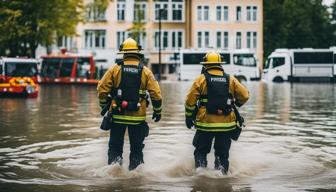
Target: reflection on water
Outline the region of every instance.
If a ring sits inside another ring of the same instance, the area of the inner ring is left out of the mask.
[[[145,163],[132,173],[127,170],[129,145],[126,141],[124,158],[126,163],[122,166],[107,166],[106,157],[108,133],[98,130],[100,119],[95,87],[83,86],[42,86],[38,99],[0,98],[0,191],[103,191],[121,190],[126,191],[270,191],[300,191],[305,190],[336,189],[336,86],[331,84],[275,84],[253,83],[247,84],[251,94],[251,99],[241,110],[247,121],[247,126],[238,142],[234,142],[230,154],[231,165],[228,176],[221,176],[219,172],[212,169],[214,157],[209,155],[210,165],[208,169],[194,170],[192,139],[195,130],[187,130],[184,125],[184,97],[192,82],[180,82],[176,83],[163,83],[164,107],[162,122],[155,124],[148,118],[151,128],[150,136],[145,140]]]

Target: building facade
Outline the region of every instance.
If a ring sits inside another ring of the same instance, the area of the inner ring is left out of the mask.
[[[87,13],[87,22],[77,25],[77,37],[59,37],[56,44],[53,48],[53,52],[58,52],[61,48],[86,53],[92,53],[96,61],[96,66],[105,68],[109,67],[118,57],[117,53],[119,46],[123,40],[132,35],[131,30],[134,25],[134,21],[141,22],[143,30],[137,33],[136,37],[144,49],[143,52],[148,60],[148,64],[155,74],[161,70],[163,80],[166,79],[176,78],[176,70],[178,61],[178,57],[173,53],[177,53],[182,49],[197,49],[201,50],[212,49],[249,49],[255,52],[259,61],[262,62],[263,54],[263,0],[136,0],[111,0],[109,5],[105,12],[101,13],[94,9],[88,6]],[[161,42],[161,65],[159,65],[159,57],[158,50]],[[161,12],[161,38],[159,34],[159,18]]]

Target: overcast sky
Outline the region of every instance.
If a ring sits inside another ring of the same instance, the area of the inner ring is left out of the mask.
[[[335,1],[333,0],[323,0],[325,4],[330,5]]]

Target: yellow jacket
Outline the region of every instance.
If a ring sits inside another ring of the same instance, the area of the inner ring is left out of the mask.
[[[204,131],[229,131],[235,129],[236,125],[236,117],[233,111],[228,115],[208,114],[205,106],[200,106],[198,111],[196,117],[195,125],[196,129]],[[193,112],[196,108],[196,104],[201,97],[207,94],[207,88],[206,79],[204,75],[202,74],[195,80],[192,86],[187,95],[185,103],[185,107],[186,117],[191,117]],[[240,106],[247,102],[249,98],[249,92],[234,76],[230,75],[229,82],[230,80],[229,89],[230,93],[233,97],[235,99],[235,103]],[[213,75],[223,75],[223,72],[217,67],[212,67],[207,71]]]
[[[141,82],[139,93],[144,94],[147,90],[149,94],[152,101],[153,109],[157,114],[161,114],[161,108],[162,98],[160,88],[158,83],[155,79],[153,74],[150,69],[144,66],[142,71]],[[107,102],[107,98],[111,91],[111,88],[118,88],[121,80],[121,66],[115,64],[107,71],[99,82],[97,87],[99,102],[101,107],[104,107]],[[138,111],[127,111],[123,114],[113,114],[113,120],[115,123],[126,124],[132,124],[130,125],[138,124],[146,120],[146,99],[141,99],[140,103],[141,105]],[[131,65],[139,65],[139,60],[132,58],[127,58],[124,60],[124,64]],[[112,111],[112,104],[109,110]],[[112,103],[116,103],[113,100]]]

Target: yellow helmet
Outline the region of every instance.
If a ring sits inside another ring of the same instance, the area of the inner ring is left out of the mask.
[[[138,44],[135,40],[131,38],[128,38],[120,45],[119,49],[119,53],[121,54],[128,53],[139,53],[142,49],[140,45],[138,45]]]
[[[202,64],[224,64],[223,57],[220,55],[221,54],[215,51],[210,51],[208,52],[207,52],[205,56],[203,58],[203,62],[200,63]]]

